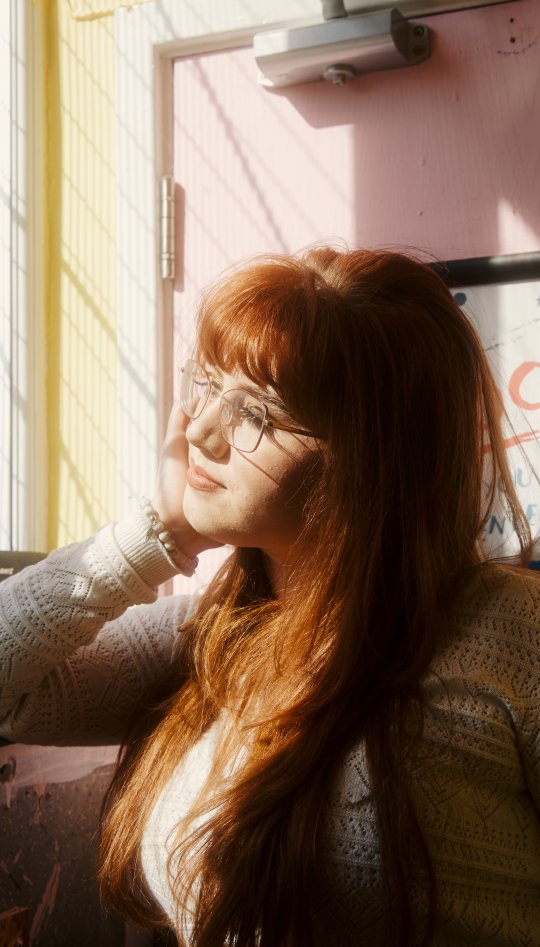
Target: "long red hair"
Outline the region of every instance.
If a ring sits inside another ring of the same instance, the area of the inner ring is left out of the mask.
[[[181,758],[223,710],[233,722],[219,749],[215,770],[192,815],[206,813],[207,822],[196,838],[180,825],[170,867],[181,916],[190,889],[196,904],[193,946],[298,947],[324,943],[324,918],[312,920],[312,908],[327,882],[322,845],[328,799],[347,751],[363,743],[377,818],[382,869],[381,898],[388,898],[387,944],[407,945],[416,937],[428,943],[435,919],[436,889],[428,849],[415,814],[409,780],[422,725],[421,686],[445,629],[445,616],[461,580],[485,558],[478,539],[501,490],[526,559],[531,537],[516,497],[501,438],[499,398],[478,337],[440,277],[427,265],[397,253],[318,248],[301,255],[257,258],[210,288],[200,304],[198,350],[204,360],[229,372],[239,368],[257,383],[274,387],[297,420],[320,436],[293,572],[283,598],[274,599],[259,551],[237,549],[211,585],[183,636],[186,643],[165,693],[133,734],[109,793],[102,837],[101,879],[107,900],[142,923],[165,923],[143,887],[138,860],[143,828],[160,792]],[[415,915],[413,891],[420,884],[428,893],[428,914]],[[223,765],[237,759],[233,777],[221,779]],[[491,446],[489,469],[485,467],[485,438]]]

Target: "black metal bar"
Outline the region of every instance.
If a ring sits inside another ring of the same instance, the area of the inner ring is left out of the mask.
[[[517,282],[522,282],[540,279],[540,251],[527,253],[453,260],[430,264],[433,268],[444,280],[451,287]]]

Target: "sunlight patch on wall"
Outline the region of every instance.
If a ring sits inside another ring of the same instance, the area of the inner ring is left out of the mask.
[[[50,278],[48,290],[49,419],[50,547],[83,538],[116,513],[117,368],[116,319],[116,217],[114,24],[112,20],[78,23],[71,16],[66,0],[58,0],[57,15],[49,20],[47,50],[49,68],[47,94],[48,128],[47,182],[49,194],[47,242]]]
[[[530,221],[524,220],[522,214],[515,209],[510,202],[501,197],[498,207],[499,254],[535,252],[540,248],[540,225],[536,223],[533,227]]]

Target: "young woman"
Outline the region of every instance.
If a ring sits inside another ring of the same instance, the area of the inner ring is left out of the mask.
[[[488,562],[479,540],[487,518],[501,497],[527,561],[531,536],[513,490],[500,431],[500,403],[478,338],[442,281],[428,266],[396,253],[315,249],[301,256],[257,258],[213,287],[201,302],[197,350],[182,370],[180,407],[172,412],[154,497],[129,520],[106,527],[92,539],[60,551],[0,586],[2,735],[15,741],[65,743],[124,741],[125,750],[107,800],[101,844],[101,880],[107,901],[142,923],[172,927],[180,944],[192,947],[350,947],[358,945],[523,945],[540,943],[540,585],[527,570]],[[223,543],[235,549],[201,598],[156,598],[156,587],[176,572],[193,573],[198,552]]]

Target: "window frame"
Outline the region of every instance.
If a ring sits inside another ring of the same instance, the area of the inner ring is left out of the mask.
[[[5,0],[0,16],[0,44],[3,50],[1,76],[3,99],[0,111],[0,175],[2,198],[0,233],[0,345],[2,352],[0,367],[2,450],[0,465],[0,549],[23,551],[45,551],[47,539],[47,478],[44,320],[43,316],[44,282],[43,239],[44,119],[42,75],[42,4],[35,5],[31,0]]]

